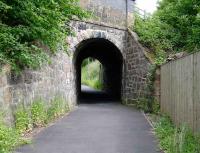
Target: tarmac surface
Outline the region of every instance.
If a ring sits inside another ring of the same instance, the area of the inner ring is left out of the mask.
[[[91,99],[89,103],[84,103],[79,105],[77,109],[70,113],[70,114],[59,120],[53,125],[44,130],[37,135],[33,140],[32,144],[22,146],[16,150],[16,153],[155,153],[160,152],[158,148],[158,144],[153,133],[152,134],[152,129],[142,113],[138,110],[132,107],[125,106],[116,101],[97,100],[93,99],[93,104]]]

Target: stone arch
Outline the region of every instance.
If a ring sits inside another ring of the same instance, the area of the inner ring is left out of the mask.
[[[124,46],[124,42],[116,36],[116,32],[114,35],[114,33],[101,30],[97,30],[87,29],[88,30],[83,30],[76,32],[75,37],[68,37],[69,50],[71,54],[74,54],[75,50],[78,48],[79,44],[85,40],[91,39],[94,38],[98,38],[107,40],[114,44],[120,51],[122,54],[123,55]]]
[[[96,32],[98,33],[92,33],[91,37],[84,37],[84,39],[80,39],[79,37],[79,40],[83,40],[77,44],[76,45],[74,49],[73,56],[74,73],[75,79],[75,86],[78,99],[80,99],[81,93],[81,64],[83,60],[89,57],[91,57],[97,59],[103,66],[103,79],[104,87],[106,94],[106,98],[111,99],[116,99],[121,100],[121,95],[122,95],[121,91],[122,85],[123,62],[123,56],[121,51],[113,42],[117,43],[116,39],[112,39],[112,43],[104,34],[106,33]],[[119,47],[119,42],[118,45]]]

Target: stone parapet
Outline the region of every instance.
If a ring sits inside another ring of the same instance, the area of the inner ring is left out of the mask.
[[[88,21],[92,22],[101,23],[111,26],[116,27],[114,26],[123,27],[132,26],[134,22],[133,10],[133,6],[134,2],[132,0],[128,0],[127,2],[124,0],[80,0],[80,5],[87,10],[92,13],[93,17]]]

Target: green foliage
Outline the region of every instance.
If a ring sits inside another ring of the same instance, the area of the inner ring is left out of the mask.
[[[45,122],[47,118],[47,114],[46,109],[44,103],[41,99],[37,99],[39,100],[34,101],[31,107],[31,115],[34,127],[41,127],[45,125]]]
[[[169,33],[169,28],[164,23],[160,22],[158,18],[156,17],[150,17],[145,20],[141,19],[141,18],[136,16],[136,21],[134,29],[138,34],[141,42],[143,44],[152,51],[155,55],[157,64],[161,64],[165,60],[166,56],[165,51],[173,47],[171,45],[167,38],[171,33],[170,31]]]
[[[181,52],[179,51],[194,52],[199,51],[200,47],[200,37],[199,39],[200,31],[200,1],[196,0],[162,0],[160,2],[159,9],[152,16],[145,20],[144,20],[139,17],[136,18],[136,24],[134,29],[138,34],[142,43],[153,51],[156,56],[156,64],[162,64],[165,60],[166,56],[171,53]]]
[[[142,111],[147,112],[148,110],[148,104],[147,106],[148,100],[145,98],[140,98],[136,103],[136,107],[139,109],[144,110]]]
[[[47,118],[48,116],[47,120],[49,121],[53,120],[69,111],[69,107],[65,100],[61,97],[60,96],[56,96],[51,102],[50,106],[47,111]]]
[[[18,107],[17,108],[17,109],[15,113],[15,126],[16,130],[20,133],[23,133],[28,131],[32,129],[32,124],[31,119],[26,109],[21,105]]]
[[[14,70],[19,70],[25,67],[36,68],[41,65],[41,63],[48,60],[49,48],[52,54],[57,50],[58,45],[64,45],[64,40],[67,35],[71,34],[71,30],[69,24],[70,20],[74,17],[81,18],[87,17],[89,15],[78,6],[78,1],[76,0],[37,0],[22,0],[24,1],[14,0],[10,1],[6,0],[0,0],[0,60],[0,64],[10,63]]]
[[[160,145],[162,149],[166,151],[168,153],[196,153],[200,152],[200,146],[199,137],[193,135],[191,130],[185,126],[181,126],[181,128],[177,128],[174,126],[169,118],[169,117],[164,116],[160,118],[160,119],[155,125],[155,130],[156,134],[160,141]]]
[[[59,96],[57,96],[52,100],[51,104],[47,110],[47,108],[44,102],[40,99],[34,101],[30,108],[29,108],[25,109],[24,105],[19,105],[16,110],[15,115],[15,127],[12,128],[5,125],[2,120],[2,114],[0,114],[0,153],[10,153],[14,148],[18,146],[30,142],[21,137],[22,136],[27,132],[31,131],[33,128],[33,124],[35,128],[36,127],[40,127],[45,125],[46,123],[55,119],[69,111],[69,109],[68,105],[64,99]],[[30,113],[29,115],[28,111],[30,109]]]
[[[18,132],[15,129],[5,126],[1,121],[0,126],[0,153],[10,153],[13,148],[14,150],[14,147],[18,145],[20,140]]]
[[[81,80],[82,84],[88,85],[89,86],[95,89],[97,89],[101,90],[103,88],[101,76],[100,76],[102,72],[101,65],[97,60],[93,60],[89,62],[88,63],[88,59],[87,59],[83,61],[82,68]]]

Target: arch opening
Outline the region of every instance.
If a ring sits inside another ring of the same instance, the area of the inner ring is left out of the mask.
[[[95,99],[95,101],[102,100],[115,100],[120,101],[121,99],[122,76],[123,62],[123,57],[120,51],[113,43],[106,39],[100,38],[91,38],[93,39],[88,39],[81,42],[78,46],[74,54],[74,57],[73,62],[74,60],[75,78],[76,89],[78,101],[79,104],[85,100],[93,102]],[[81,79],[82,73],[81,69],[83,62],[86,58],[90,58],[98,60],[101,63],[102,67],[102,89],[101,91],[91,90],[90,91],[81,87]]]
[[[83,89],[82,90],[88,86],[89,87],[99,91],[103,91],[103,66],[97,59],[89,57],[90,58],[87,58],[82,61],[81,68],[81,84]]]

